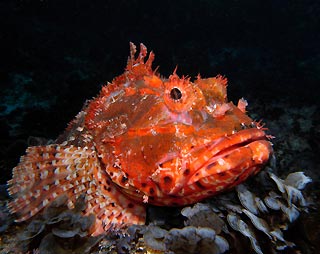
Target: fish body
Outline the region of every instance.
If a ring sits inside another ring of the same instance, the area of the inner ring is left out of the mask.
[[[272,147],[263,128],[245,113],[246,100],[240,99],[237,106],[227,100],[227,79],[221,76],[203,79],[199,75],[193,82],[187,77],[179,77],[175,71],[167,78],[163,78],[152,67],[154,56],[153,51],[148,54],[146,48],[142,43],[137,58],[135,45],[130,43],[130,56],[124,73],[102,88],[98,96],[85,104],[84,108],[69,125],[65,132],[51,145],[29,147],[17,166],[13,170],[13,177],[8,183],[8,189],[12,199],[8,206],[11,212],[16,214],[16,221],[25,221],[41,211],[60,195],[68,195],[68,207],[73,208],[76,198],[84,193],[87,206],[84,215],[93,214],[97,217],[95,226],[92,230],[92,235],[97,235],[111,228],[121,228],[131,224],[144,224],[146,215],[145,203],[161,206],[181,206],[194,203],[236,186],[258,172],[268,160],[272,151]]]

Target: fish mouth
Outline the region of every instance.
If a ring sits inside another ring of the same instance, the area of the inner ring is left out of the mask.
[[[196,183],[200,186],[203,185],[214,184],[220,181],[224,181],[231,184],[239,177],[244,174],[248,176],[257,172],[263,164],[267,162],[272,151],[271,143],[269,141],[264,131],[256,128],[252,128],[250,129],[245,129],[231,135],[218,138],[204,145],[206,147],[198,147],[195,149],[203,151],[199,157],[194,161],[192,163],[193,167],[192,171],[193,173],[187,181],[189,185]]]
[[[230,188],[244,181],[251,175],[256,173],[267,162],[272,151],[271,144],[263,130],[256,128],[251,128],[236,132],[236,133],[217,138],[205,144],[199,145],[186,152],[185,154],[178,154],[174,153],[167,155],[165,159],[159,161],[159,168],[151,177],[156,187],[157,199],[153,204],[160,205],[167,204],[172,198],[177,203],[181,205],[192,203],[193,200],[199,200],[216,194],[222,191]]]
[[[272,151],[272,146],[263,130],[254,128],[239,131],[233,134],[227,135],[213,140],[205,144],[194,147],[184,155],[175,153],[169,154],[157,164],[157,169],[149,179],[148,185],[147,189],[137,188],[124,188],[119,186],[122,192],[134,200],[141,201],[160,206],[167,205],[174,206],[187,205],[214,195],[231,188],[244,181],[250,176],[259,171],[263,164],[267,162]],[[154,193],[150,193],[151,187]],[[174,168],[168,166],[172,164]]]

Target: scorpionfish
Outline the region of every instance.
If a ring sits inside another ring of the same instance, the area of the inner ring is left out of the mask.
[[[219,75],[212,78],[201,78],[199,74],[192,82],[189,77],[179,77],[175,71],[168,78],[164,78],[151,66],[155,56],[153,52],[148,53],[144,45],[140,43],[140,51],[137,56],[136,46],[130,42],[130,56],[124,73],[103,87],[97,97],[86,103],[83,109],[68,126],[65,132],[57,138],[53,144],[29,147],[17,166],[13,170],[13,177],[8,182],[8,190],[12,200],[8,205],[10,212],[16,215],[16,222],[24,221],[39,213],[59,196],[68,195],[68,208],[73,208],[76,200],[81,194],[85,194],[86,209],[84,215],[94,214],[96,219],[91,234],[97,235],[111,229],[120,229],[132,224],[145,224],[147,203],[158,206],[181,206],[194,203],[236,186],[258,172],[268,160],[272,152],[272,145],[261,124],[251,119],[246,113],[246,101],[241,98],[236,106],[227,100],[227,79]]]

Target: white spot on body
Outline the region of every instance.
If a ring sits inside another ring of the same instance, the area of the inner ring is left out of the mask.
[[[205,155],[203,155],[203,157],[204,161],[208,161],[209,159],[209,157]]]
[[[143,195],[143,203],[148,203],[148,196],[147,195]]]
[[[228,170],[232,169],[234,167],[227,161],[223,161],[225,162],[224,165],[225,169]]]
[[[57,175],[60,174],[60,168],[57,168],[52,172]]]
[[[202,177],[201,181],[206,184],[210,182],[209,181],[207,177],[203,178]]]
[[[34,197],[36,198],[40,197],[41,191],[40,190],[36,190],[36,194],[35,192]]]
[[[216,182],[216,178],[212,175],[208,177],[210,182],[215,183]]]
[[[152,128],[150,131],[153,136],[156,136],[157,135],[157,131]]]
[[[84,128],[85,127],[80,127],[80,126],[76,128],[77,131],[82,132]]]
[[[69,164],[66,168],[68,172],[72,172],[72,166],[70,165]],[[67,163],[68,164],[71,162],[68,160]]]
[[[41,172],[40,175],[40,179],[46,179],[48,175],[49,171],[48,173],[48,170],[45,170]]]
[[[99,205],[100,208],[104,208],[106,205],[106,203],[105,202],[101,202]]]
[[[75,186],[71,184],[67,184],[67,185],[62,186],[62,190],[65,191],[66,191],[74,187]]]
[[[31,217],[35,215],[37,212],[38,214],[39,209],[40,208],[36,207],[30,211],[30,215]]]
[[[68,199],[67,205],[69,209],[72,209],[74,206],[73,201],[69,200]]]
[[[206,106],[206,110],[209,111],[207,112],[211,114],[214,110],[214,107],[210,106]],[[215,106],[216,106],[216,105],[215,104]]]
[[[218,159],[217,160],[218,164],[221,166],[225,165],[225,160],[221,158],[220,158]]]
[[[43,207],[45,207],[48,203],[49,205],[49,200],[48,199],[44,199],[42,202]]]

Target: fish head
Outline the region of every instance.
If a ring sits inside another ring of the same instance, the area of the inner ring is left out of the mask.
[[[233,187],[244,181],[250,176],[256,174],[268,160],[272,151],[272,147],[264,128],[248,116],[245,109],[246,101],[241,98],[236,106],[227,99],[227,79],[221,75],[211,78],[201,78],[200,74],[193,82],[189,77],[179,77],[175,71],[167,78],[163,77],[150,67],[155,55],[151,52],[146,60],[147,50],[142,43],[139,55],[135,57],[136,47],[131,43],[131,56],[128,61],[126,71],[104,87],[98,97],[89,102],[86,112],[85,124],[93,138],[97,152],[103,166],[113,182],[117,185],[122,192],[136,200],[157,205],[176,206],[194,203]]]

